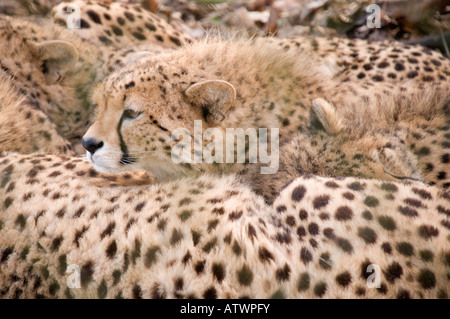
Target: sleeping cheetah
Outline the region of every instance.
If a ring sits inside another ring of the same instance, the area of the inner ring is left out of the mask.
[[[96,172],[83,159],[39,154],[27,155],[4,154],[0,160],[0,297],[8,298],[272,298],[449,298],[450,249],[448,244],[450,233],[450,195],[441,189],[416,182],[399,183],[351,178],[325,178],[308,175],[295,180],[285,187],[272,208],[232,177],[213,178],[205,176],[157,185],[125,187],[108,186],[112,181]],[[94,186],[92,181],[101,178],[105,182],[103,187]]]
[[[0,16],[0,48],[1,56],[0,61],[2,71],[8,75],[15,89],[19,95],[24,96],[28,104],[45,113],[50,121],[54,122],[58,132],[61,136],[69,139],[80,135],[86,127],[90,112],[89,91],[96,81],[100,80],[103,76],[97,73],[104,63],[100,49],[81,40],[70,32],[45,20],[40,20],[33,22],[15,18]],[[34,122],[30,120],[27,126],[38,125],[36,118]],[[51,144],[54,137],[49,130],[49,144]],[[45,126],[40,125],[42,130],[47,130]]]
[[[185,127],[192,137],[195,120],[202,120],[202,133],[211,128],[218,128],[226,137],[226,128],[280,128],[280,148],[298,134],[309,134],[311,125],[311,102],[317,95],[326,94],[332,102],[336,98],[328,93],[339,89],[341,84],[334,79],[335,70],[307,55],[291,50],[280,50],[275,40],[254,39],[250,40],[215,40],[199,42],[170,53],[142,59],[113,74],[96,89],[93,95],[94,100],[99,106],[96,120],[85,135],[82,142],[97,170],[110,173],[118,172],[139,167],[151,172],[160,181],[197,172],[234,172],[242,170],[242,165],[197,163],[175,164],[173,150],[180,145],[194,153],[195,148],[170,133]],[[357,136],[349,132],[349,140],[341,139],[334,151],[344,156],[339,150],[340,144],[347,143],[350,161],[346,164],[354,163],[353,155],[361,159],[356,170],[348,170],[344,167],[337,167],[345,161],[324,156],[330,161],[312,171],[308,171],[309,158],[292,166],[293,173],[288,180],[301,174],[310,173],[335,176],[353,174],[358,170],[358,176],[393,180],[397,177],[422,179],[421,171],[414,156],[405,146],[402,138],[397,138],[398,149],[387,152],[394,155],[384,160],[374,150],[385,147],[387,138],[369,136],[366,140],[355,143],[353,139],[372,132],[362,132]],[[340,103],[335,105],[336,110],[324,115],[338,116],[343,112],[348,120],[346,127],[359,126],[358,118],[349,110],[368,109],[376,104],[375,102],[390,95],[375,91],[372,99],[366,99],[365,95],[342,97]],[[265,185],[267,176],[256,177],[254,173],[246,179],[257,186],[256,190]],[[317,137],[327,144],[336,132],[332,131]],[[410,93],[418,88],[413,81],[402,86]],[[275,188],[263,193],[270,201],[279,188]],[[429,88],[430,95],[443,94],[444,90]],[[236,153],[248,152],[248,145],[242,145]],[[275,175],[271,177],[282,185],[286,180]],[[198,141],[204,150],[211,140]],[[420,108],[422,101],[418,101],[415,107]],[[321,123],[335,120],[324,118]],[[385,130],[391,129],[391,125],[386,123]],[[396,109],[396,105],[391,102],[389,107]],[[378,118],[374,117],[369,120],[376,123]]]
[[[68,139],[72,142],[78,142],[81,136],[86,130],[93,112],[89,97],[92,87],[107,74],[124,66],[143,50],[146,55],[158,54],[167,50],[150,42],[129,48],[109,49],[81,39],[70,30],[57,26],[46,20],[27,20],[0,16],[0,59],[2,78],[10,78],[9,84],[5,79],[1,81],[5,91],[11,91],[11,85],[18,96],[25,96],[25,107],[20,111],[24,116],[16,118],[8,115],[17,110],[9,109],[3,104],[0,115],[1,121],[9,123],[9,126],[0,126],[1,135],[4,139],[0,146],[0,150],[27,152],[35,150],[72,154],[69,143],[62,139]],[[29,138],[19,140],[24,131],[30,134]]]
[[[169,133],[178,128],[186,128],[191,132],[194,125],[194,120],[203,119],[203,131],[209,127],[236,128],[283,126],[280,136],[281,141],[297,131],[297,126],[306,120],[306,104],[310,102],[306,95],[294,92],[295,86],[311,86],[318,83],[321,75],[321,69],[313,65],[308,56],[296,56],[281,52],[274,46],[265,43],[264,39],[254,40],[199,42],[172,52],[153,57],[143,57],[132,64],[113,74],[94,91],[93,99],[98,106],[97,119],[84,137],[84,144],[91,152],[96,168],[108,172],[127,170],[129,166],[120,164],[121,159],[130,155],[158,150],[154,157],[148,156],[146,161],[137,162],[146,169],[158,166],[152,172],[160,175],[178,172],[182,173],[184,169],[182,165],[172,165],[170,148],[176,144]],[[282,82],[292,78],[292,85],[283,88]],[[198,169],[209,170],[209,165],[198,164]],[[128,149],[128,155],[119,148],[121,144]],[[109,128],[119,126],[120,131],[112,132]],[[298,105],[296,109],[290,110],[290,104]],[[268,87],[279,87],[276,93]],[[242,86],[241,90],[234,89],[238,84]],[[235,79],[235,84],[228,82],[231,78]],[[252,116],[258,113],[262,116]],[[204,147],[207,141],[202,141]],[[109,121],[102,121],[107,117]]]
[[[39,132],[45,134],[45,138],[37,142],[41,135],[29,132],[34,144],[30,145],[30,139],[25,139],[18,143],[18,138],[9,138],[20,134],[14,130],[8,132],[6,127],[2,127],[2,135],[9,137],[0,146],[0,150],[27,152],[31,149],[35,150],[72,154],[67,142],[60,143],[62,139],[69,139],[71,144],[78,145],[80,137],[86,130],[93,111],[89,96],[92,87],[106,75],[124,66],[142,51],[147,55],[158,54],[177,47],[187,41],[191,41],[189,37],[155,15],[136,6],[118,3],[75,1],[71,4],[79,9],[81,29],[68,29],[67,21],[70,14],[67,9],[70,4],[62,3],[53,8],[52,19],[63,27],[54,26],[46,20],[29,20],[14,18],[0,17],[1,39],[0,51],[2,58],[0,59],[2,70],[11,76],[18,94],[27,96],[27,103],[44,112],[42,116],[26,117],[25,121],[12,120],[7,116],[12,110],[0,114],[3,121],[10,121],[13,127],[40,127]],[[57,133],[52,126],[51,121],[56,125]],[[48,42],[48,50],[44,49]],[[27,110],[24,114],[30,114]]]
[[[450,180],[450,163],[448,159],[448,147],[450,124],[450,91],[442,94],[426,90],[407,97],[399,96],[386,97],[374,105],[369,104],[362,108],[349,107],[339,113],[334,106],[322,99],[313,100],[311,132],[301,133],[280,149],[280,164],[277,174],[266,176],[259,174],[261,164],[249,165],[242,173],[244,180],[253,185],[255,191],[267,198],[273,198],[278,194],[278,190],[288,181],[297,176],[305,174],[314,174],[322,176],[344,176],[371,177],[396,180],[409,179],[422,180],[428,184],[436,184],[448,188]]]
[[[423,169],[424,181],[431,184],[437,184],[446,187],[450,186],[449,149],[450,130],[449,99],[444,96],[449,92],[450,60],[439,53],[420,46],[409,45],[398,42],[373,42],[355,39],[350,40],[341,38],[307,37],[300,37],[282,40],[279,44],[286,50],[298,50],[310,53],[313,52],[326,61],[330,60],[334,61],[339,70],[335,76],[340,82],[337,93],[332,96],[325,96],[327,100],[336,104],[338,100],[344,100],[348,93],[365,96],[361,90],[370,91],[376,88],[385,93],[383,98],[366,96],[365,108],[369,105],[375,105],[371,112],[375,112],[383,124],[389,123],[387,127],[399,126],[404,133],[407,144],[417,156]],[[358,124],[352,121],[351,125],[359,125],[372,127],[369,123],[377,122],[369,111],[363,117]],[[441,104],[441,114],[436,117],[436,107],[433,112],[432,104]],[[383,113],[387,105],[395,105],[396,109]],[[355,116],[347,111],[342,119],[351,119]],[[407,113],[412,108],[417,107],[412,113],[415,117]],[[402,114],[403,118],[399,118],[398,112]],[[388,101],[382,101],[387,95]],[[420,97],[427,94],[426,98]]]
[[[400,142],[406,146],[418,161],[420,165],[424,181],[429,184],[435,184],[445,187],[450,187],[450,162],[449,158],[450,136],[450,89],[448,85],[446,90],[438,91],[425,89],[416,91],[406,95],[402,93],[384,97],[372,104],[368,104],[363,108],[352,107],[341,110],[337,120],[341,123],[340,134],[345,131],[344,135],[351,139],[382,133],[385,137],[395,135],[400,136]],[[406,155],[400,156],[407,159]],[[393,143],[389,147],[394,148]]]
[[[50,121],[45,113],[38,109],[23,96],[21,96],[13,86],[9,76],[2,70],[0,70],[0,151],[9,150],[24,153],[30,153],[38,151],[52,153],[71,154],[71,144],[58,133],[54,124]]]
[[[27,17],[31,15],[44,16],[48,14],[53,6],[62,1],[60,0],[13,0],[15,1],[7,0],[0,0],[0,14],[19,17]]]

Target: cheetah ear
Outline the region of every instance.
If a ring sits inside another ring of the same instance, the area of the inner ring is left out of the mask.
[[[228,82],[220,80],[207,80],[190,86],[185,92],[186,95],[192,104],[202,107],[203,112],[205,115],[206,120],[212,124],[222,121],[227,115],[236,99],[236,91],[233,85]]]
[[[334,106],[321,98],[319,98],[312,101],[311,120],[311,126],[317,129],[322,129],[326,132],[331,135],[337,135],[341,131],[343,127],[341,119],[338,115]]]
[[[37,55],[39,59],[40,66],[46,78],[48,84],[52,84],[58,82],[67,72],[73,68],[78,61],[79,57],[78,51],[74,45],[66,41],[58,40],[40,42],[36,47]]]

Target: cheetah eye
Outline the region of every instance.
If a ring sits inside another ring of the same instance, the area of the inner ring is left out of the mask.
[[[130,109],[126,109],[123,113],[123,117],[126,119],[131,119],[133,120],[138,118],[142,113],[142,112],[135,111]]]

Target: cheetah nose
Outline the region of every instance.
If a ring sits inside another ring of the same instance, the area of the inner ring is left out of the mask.
[[[102,141],[99,142],[93,138],[89,138],[85,139],[81,139],[83,140],[81,142],[83,147],[93,155],[97,150],[101,148],[104,144]]]

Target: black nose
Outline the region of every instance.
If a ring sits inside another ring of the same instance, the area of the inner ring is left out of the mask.
[[[82,146],[88,151],[92,154],[94,154],[97,150],[103,146],[103,142],[99,142],[96,140],[92,138],[88,138],[86,139],[82,139]]]

